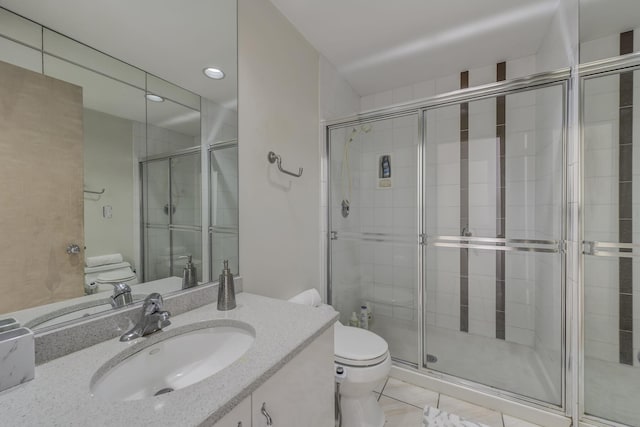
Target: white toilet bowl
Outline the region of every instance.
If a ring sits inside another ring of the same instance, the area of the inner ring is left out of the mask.
[[[391,358],[389,354],[387,342],[381,337],[370,331],[364,329],[342,325],[340,322],[336,322],[334,328],[334,355],[336,380],[339,385],[340,397],[341,427],[383,427],[385,420],[384,413],[380,407],[373,392],[374,388],[388,376],[391,368]],[[289,301],[299,304],[315,306],[321,309],[334,311],[333,307],[322,304],[320,295],[314,288],[292,297]]]
[[[334,331],[336,379],[340,384],[340,406],[342,421],[342,427],[382,427],[385,422],[385,416],[377,401],[376,396],[372,393],[375,387],[388,376],[391,366],[391,360],[388,350],[388,345],[384,339],[372,332],[359,328],[344,326],[337,322]],[[342,374],[338,374],[340,368],[342,368]]]

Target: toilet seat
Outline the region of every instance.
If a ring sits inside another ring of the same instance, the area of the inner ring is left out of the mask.
[[[110,272],[103,272],[96,278],[95,283],[102,284],[118,282],[126,282],[135,279],[136,275],[129,269],[122,269],[114,271]]]
[[[345,326],[336,326],[334,330],[335,360],[338,363],[350,366],[371,366],[376,365],[384,361],[388,356],[388,344],[384,339],[374,333],[360,328]]]

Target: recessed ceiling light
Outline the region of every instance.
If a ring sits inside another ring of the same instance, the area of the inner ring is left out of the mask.
[[[163,102],[164,100],[164,98],[158,95],[152,94],[153,93],[148,93],[145,95],[147,100],[154,102]]]
[[[225,75],[223,71],[217,68],[213,67],[208,67],[203,70],[203,73],[208,77],[214,79],[220,79],[224,78]]]

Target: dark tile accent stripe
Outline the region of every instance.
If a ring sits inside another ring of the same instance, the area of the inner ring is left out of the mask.
[[[635,31],[631,30],[626,32],[620,33],[620,55],[628,54],[633,53],[634,49],[634,32]]]
[[[505,161],[506,145],[506,96],[499,96],[496,100],[496,146],[497,164],[498,168],[496,176],[497,180],[496,196],[496,237],[500,238],[504,238],[506,233],[506,188],[505,179],[506,165]],[[496,251],[496,338],[504,340],[506,335],[506,290],[505,271],[506,253],[503,251]],[[496,81],[502,81],[506,80],[506,62],[497,63],[496,70]]]
[[[467,102],[460,105],[460,225],[461,235],[468,231],[469,225],[469,180],[468,176],[469,142],[469,106]],[[460,250],[460,331],[465,332],[469,332],[469,311],[468,307],[469,303],[468,265],[468,249],[464,248]],[[460,89],[468,88],[469,82],[469,72],[465,71],[460,73]]]
[[[633,143],[633,98],[634,72],[620,73],[619,85],[619,182],[618,186],[619,192],[618,222],[619,226],[619,243],[632,243],[633,239],[632,207]],[[633,274],[632,259],[626,258],[619,258],[619,360],[621,364],[633,365]],[[620,55],[628,54],[633,52],[634,31],[628,31],[620,34]]]

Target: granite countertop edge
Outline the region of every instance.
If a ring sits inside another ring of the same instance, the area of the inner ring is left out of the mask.
[[[68,426],[101,425],[107,426],[152,424],[159,426],[189,425],[194,426],[211,425],[218,421],[335,323],[339,314],[333,310],[316,308],[246,293],[238,293],[238,308],[227,312],[217,311],[215,302],[171,318],[173,324],[159,333],[127,343],[121,343],[115,338],[70,354],[36,367],[36,378],[28,383],[0,392],[0,418],[14,425],[64,425]],[[131,401],[107,401],[91,395],[89,386],[101,373],[141,347],[146,347],[175,335],[178,330],[182,333],[202,328],[203,322],[214,324],[229,324],[229,320],[248,324],[257,332],[254,344],[242,357],[221,371],[195,384],[161,396]]]

